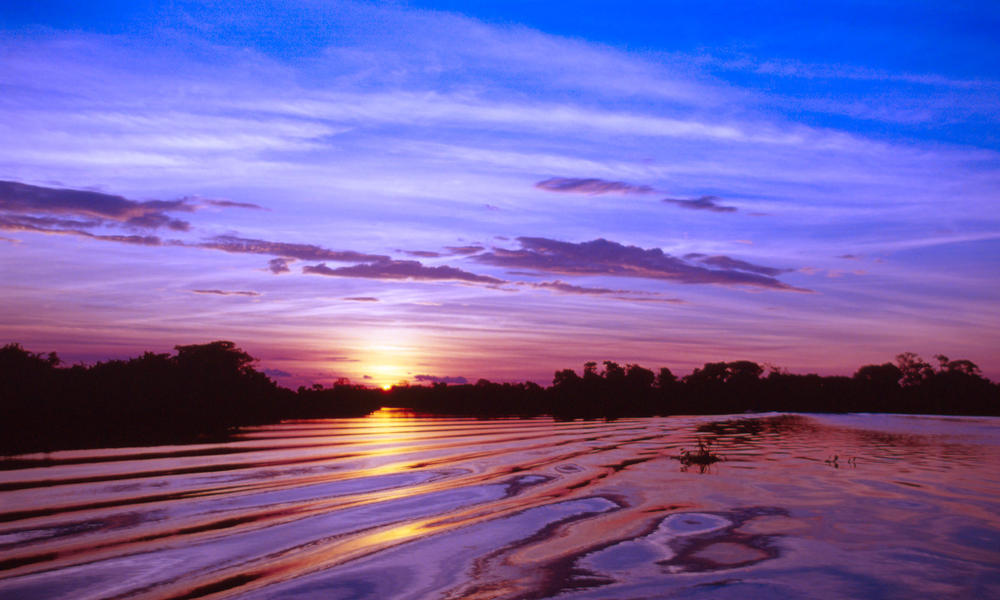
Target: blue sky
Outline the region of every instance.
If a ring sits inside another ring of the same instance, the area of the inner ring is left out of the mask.
[[[687,371],[705,361],[751,359],[800,372],[845,373],[904,351],[970,358],[994,378],[1000,376],[997,267],[1000,250],[998,122],[1000,111],[1000,9],[988,3],[737,4],[733,3],[388,3],[49,3],[0,7],[0,258],[3,337],[36,350],[59,350],[70,360],[92,360],[214,339],[235,340],[287,383],[331,380],[340,376],[381,385],[419,376],[549,381],[552,371],[603,358]]]

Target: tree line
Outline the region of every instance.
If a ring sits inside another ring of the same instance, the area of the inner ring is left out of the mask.
[[[751,361],[710,362],[679,379],[667,367],[655,372],[636,364],[624,365],[611,361],[585,363],[581,374],[571,369],[556,371],[552,385],[546,389],[532,383],[501,384],[479,379],[477,384],[394,388],[382,403],[430,413],[481,416],[531,416],[550,415],[557,419],[604,419],[685,414],[728,414],[748,412],[873,412],[957,415],[1000,415],[1000,387],[982,376],[979,366],[968,360],[937,355],[935,367],[909,351],[897,356],[895,362],[863,366],[852,376],[798,375],[773,368],[765,375],[765,367]]]
[[[290,419],[362,416],[384,406],[404,407],[421,413],[492,417],[507,416],[600,419],[681,414],[727,414],[754,411],[809,412],[877,412],[979,415],[1000,415],[1000,387],[983,377],[978,366],[968,360],[937,355],[933,366],[914,353],[899,354],[894,362],[862,366],[852,377],[792,374],[748,361],[708,363],[680,379],[665,367],[656,372],[635,364],[586,362],[580,374],[571,369],[557,370],[551,386],[544,388],[534,383],[495,383],[481,378],[476,384],[415,386],[401,385],[385,391],[340,381],[334,385],[285,389],[253,367],[255,359],[231,342],[217,341],[206,344],[177,346],[174,354],[145,353],[137,358],[99,362],[93,365],[63,366],[57,354],[35,354],[14,343],[0,348],[0,452],[11,453],[97,446],[141,445],[222,439],[235,428]]]
[[[157,444],[222,439],[234,428],[277,422],[286,419],[362,416],[380,408],[379,398],[372,390],[342,383],[326,388],[318,385],[294,391],[280,386],[252,366],[255,359],[229,341],[216,341],[207,344],[176,346],[174,355],[147,352],[137,358],[63,367],[57,353],[35,354],[14,343],[0,348],[0,451],[8,453],[69,448]]]

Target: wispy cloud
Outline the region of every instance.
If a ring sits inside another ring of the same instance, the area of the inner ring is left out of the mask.
[[[724,269],[743,271],[762,274],[774,277],[783,273],[795,271],[793,269],[785,269],[769,267],[755,264],[723,255],[718,255],[708,256],[701,254],[688,254],[683,257],[686,259],[693,259],[700,263]]]
[[[620,181],[611,181],[595,178],[575,178],[553,177],[536,183],[535,187],[548,191],[557,192],[569,192],[596,195],[613,193],[622,194],[646,194],[656,192],[652,187],[645,185],[635,185]]]
[[[761,274],[731,269],[711,269],[688,263],[657,248],[648,249],[624,245],[603,239],[580,243],[574,243],[535,237],[519,237],[520,249],[495,248],[491,251],[472,258],[479,262],[503,267],[573,275],[605,275],[663,280],[689,284],[712,284],[750,286],[789,291],[806,291]]]
[[[366,296],[356,296],[354,297],[345,297],[342,299],[346,301],[361,302],[377,302],[380,300],[376,297]]]
[[[329,268],[324,264],[303,266],[303,273],[342,277],[352,277],[391,280],[444,281],[459,281],[498,285],[506,282],[494,277],[479,275],[448,266],[440,266],[428,267],[417,261],[388,259],[374,262],[336,268]]]
[[[204,199],[199,201],[212,206],[223,207],[231,207],[255,210],[262,210],[267,211],[269,209],[254,203],[225,200]]]
[[[268,270],[274,274],[278,274],[290,272],[289,263],[295,260],[291,258],[275,258],[268,261]]]
[[[72,230],[96,227],[103,223],[99,220],[87,220],[69,219],[54,217],[11,214],[0,214],[0,226],[12,230],[18,229],[39,231]]]
[[[607,288],[580,286],[571,284],[558,280],[554,281],[522,283],[525,285],[539,289],[547,289],[565,293],[589,295],[609,295],[635,293],[624,290],[618,290]]]
[[[787,59],[774,59],[760,60],[748,55],[726,60],[701,56],[702,61],[708,61],[715,66],[730,70],[749,70],[760,74],[809,79],[835,79],[882,82],[891,81],[962,89],[975,88],[1000,89],[1000,81],[992,80],[953,78],[934,73],[916,73],[894,72],[878,69],[840,64],[820,64]]]
[[[117,195],[89,190],[38,186],[12,181],[0,181],[0,229],[43,233],[75,235],[99,240],[153,246],[162,244],[156,236],[111,235],[90,231],[99,227],[116,227],[128,229],[168,229],[177,232],[191,232],[191,224],[168,214],[173,212],[192,213],[202,206],[209,205],[261,209],[257,204],[218,200],[204,200],[187,197],[176,200],[158,200],[136,201]]]
[[[732,212],[736,212],[738,208],[718,204],[719,198],[714,196],[702,196],[694,199],[683,199],[665,198],[662,202],[674,204],[689,209],[725,213]]]
[[[433,383],[456,384],[463,385],[468,383],[467,378],[460,376],[438,376],[426,374],[419,374],[414,376],[414,380],[421,383]]]
[[[483,250],[485,247],[478,245],[469,245],[467,246],[444,246],[444,252],[437,251],[415,250],[397,250],[397,252],[420,258],[438,258],[448,256],[459,256],[475,254]]]
[[[549,290],[561,293],[600,296],[623,300],[640,301],[655,301],[682,304],[686,302],[677,298],[667,298],[656,292],[616,289],[575,285],[559,280],[542,282],[516,282],[520,285],[527,286],[532,288]]]
[[[85,190],[53,188],[37,186],[11,181],[0,181],[0,211],[23,215],[52,214],[84,216],[106,221],[112,221],[129,226],[150,229],[164,227],[179,231],[188,231],[190,223],[168,216],[167,212],[193,212],[197,207],[185,200],[175,200],[169,201],[155,200],[140,202],[129,200],[120,196]]]
[[[231,253],[268,255],[305,260],[314,260],[344,262],[384,261],[389,260],[389,256],[368,254],[347,250],[343,251],[327,249],[316,245],[269,241],[258,239],[246,238],[230,235],[220,235],[212,238],[208,241],[194,244],[199,247],[213,249]]]
[[[262,295],[258,292],[252,291],[230,290],[210,289],[194,289],[190,291],[196,294],[227,296],[237,296],[256,297]]]
[[[536,183],[535,187],[548,191],[568,193],[579,193],[592,195],[613,194],[646,194],[657,193],[656,189],[650,186],[633,184],[621,181],[613,181],[596,178],[575,178],[553,177]],[[696,198],[688,199],[666,198],[661,201],[690,209],[724,213],[738,211],[735,207],[719,204],[720,197],[706,195]]]
[[[64,227],[76,222],[62,219],[50,219],[42,217],[20,216],[16,215],[12,216],[0,214],[0,230],[79,236],[97,240],[149,246],[160,246],[164,244],[163,240],[157,236],[126,235],[114,234],[95,234],[82,229],[76,229]]]
[[[475,254],[485,249],[484,247],[479,245],[468,245],[466,246],[446,246],[445,249],[452,255],[458,256],[459,255],[468,255]]]

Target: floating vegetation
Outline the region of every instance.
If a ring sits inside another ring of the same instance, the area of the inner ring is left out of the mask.
[[[835,454],[823,462],[835,468],[840,468],[840,455]],[[850,467],[855,468],[857,467],[856,461],[858,460],[853,456],[846,459],[843,464]]]
[[[682,463],[682,470],[686,470],[692,466],[697,465],[703,474],[711,464],[725,460],[722,456],[710,450],[710,442],[705,441],[702,437],[697,439],[698,449],[693,451],[682,448],[680,455],[674,458]]]

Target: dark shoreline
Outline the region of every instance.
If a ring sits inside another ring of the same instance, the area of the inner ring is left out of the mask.
[[[74,449],[222,442],[241,427],[298,419],[364,416],[382,407],[397,407],[431,415],[485,418],[520,417],[550,417],[560,420],[686,415],[726,415],[763,412],[838,413],[850,412],[984,416],[1000,416],[1000,387],[982,376],[972,361],[937,356],[936,369],[912,353],[898,355],[895,363],[862,366],[852,377],[791,374],[775,370],[765,375],[763,367],[751,361],[709,363],[680,379],[664,367],[657,372],[635,365],[585,363],[582,375],[570,369],[556,371],[552,385],[546,388],[533,383],[496,383],[481,379],[476,384],[415,386],[397,386],[388,391],[341,382],[331,387],[286,389],[252,367],[255,359],[230,342],[219,341],[201,345],[177,346],[175,355],[147,353],[134,359],[62,367],[56,354],[34,354],[13,343],[0,348],[0,456]]]

